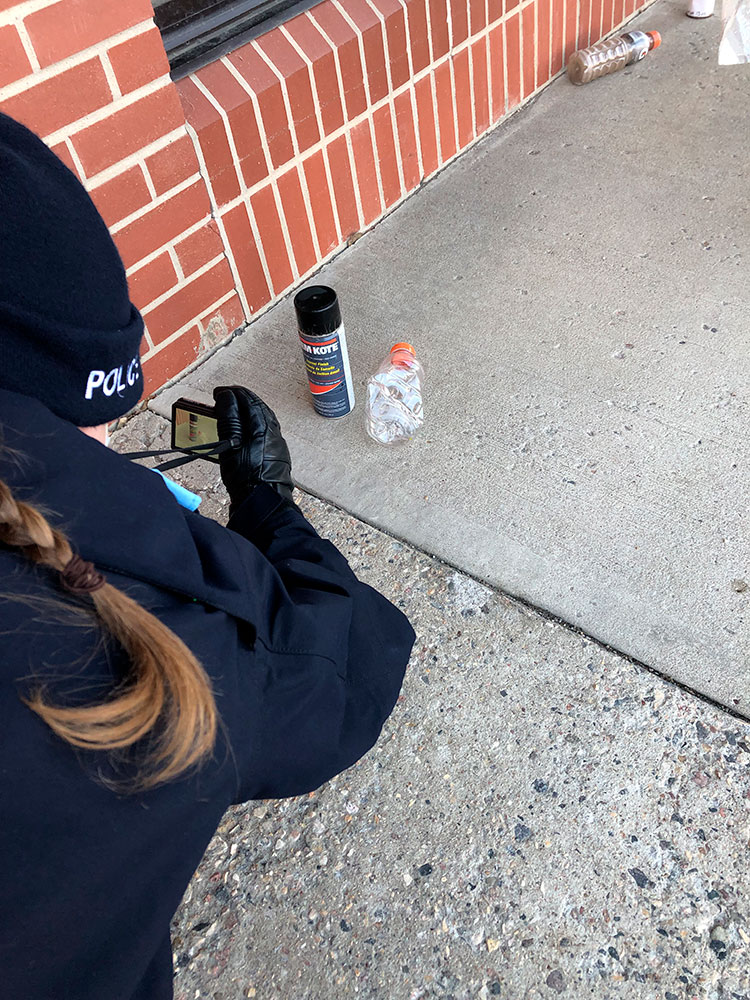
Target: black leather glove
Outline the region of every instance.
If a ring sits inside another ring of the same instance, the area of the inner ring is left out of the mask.
[[[273,411],[256,394],[241,386],[215,387],[213,392],[219,439],[237,442],[235,447],[222,452],[219,457],[221,476],[230,498],[231,510],[235,510],[258,484],[265,483],[287,500],[291,500],[294,486],[291,476],[291,457],[278,421]]]

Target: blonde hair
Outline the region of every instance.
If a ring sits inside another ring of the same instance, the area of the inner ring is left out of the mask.
[[[127,749],[158,729],[158,735],[144,759],[130,790],[145,789],[173,780],[204,760],[215,747],[218,713],[209,678],[194,655],[177,635],[146,609],[109,583],[89,595],[99,624],[118,642],[130,659],[130,678],[105,701],[79,707],[58,705],[49,701],[40,683],[22,700],[61,738],[74,747],[97,751],[115,751]],[[32,563],[62,573],[75,553],[64,533],[53,527],[39,509],[16,499],[7,484],[0,480],[0,543],[16,549]]]

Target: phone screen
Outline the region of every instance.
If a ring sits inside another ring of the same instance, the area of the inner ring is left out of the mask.
[[[195,410],[183,405],[176,404],[173,411],[173,447],[179,450],[189,451],[200,445],[214,444],[218,442],[218,431],[216,418],[208,413],[201,412],[196,408]],[[211,456],[210,460],[217,461],[216,456]]]

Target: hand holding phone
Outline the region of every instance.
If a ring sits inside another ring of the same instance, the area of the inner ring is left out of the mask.
[[[276,416],[260,397],[242,386],[214,388],[215,414],[219,438],[223,440],[239,440],[240,446],[226,450],[219,456],[222,478],[230,497],[232,508],[236,508],[258,484],[265,483],[286,499],[291,500],[294,486],[291,474],[291,457]]]
[[[195,453],[197,457],[202,457],[209,461],[218,462],[219,456],[211,453],[210,445],[218,445],[220,440],[216,415],[213,407],[181,397],[172,406],[172,448],[189,454]],[[206,449],[203,454],[195,449]]]

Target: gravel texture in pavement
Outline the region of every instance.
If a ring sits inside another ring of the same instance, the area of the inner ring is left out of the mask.
[[[309,796],[277,802],[251,802],[228,811],[186,893],[173,925],[176,1000],[344,1000],[353,996],[382,1000],[588,997],[678,1000],[750,1000],[750,901],[748,897],[750,818],[750,727],[590,641],[317,499],[300,494],[300,506],[317,528],[341,548],[360,577],[379,589],[408,614],[418,635],[402,696],[375,749],[360,763]],[[200,511],[221,521],[228,506],[216,466],[200,461],[173,475],[205,498]],[[114,436],[118,451],[155,446],[166,439],[163,419],[143,412]]]

